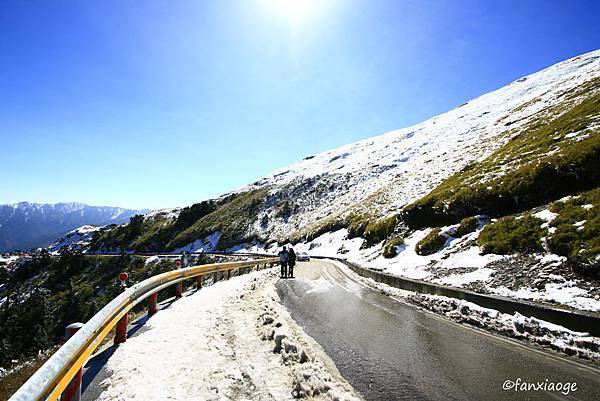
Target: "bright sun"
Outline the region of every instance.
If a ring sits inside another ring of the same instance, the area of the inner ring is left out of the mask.
[[[292,21],[298,21],[306,18],[315,8],[318,4],[320,0],[268,0],[268,6],[274,10],[278,14],[286,17]]]

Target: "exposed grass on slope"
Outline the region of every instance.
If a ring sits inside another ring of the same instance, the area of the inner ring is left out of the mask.
[[[432,254],[437,252],[442,249],[442,248],[446,242],[447,237],[441,234],[441,228],[434,228],[429,234],[416,244],[415,249],[416,253],[423,256]]]
[[[188,228],[178,233],[167,245],[167,249],[173,249],[181,247],[195,240],[203,238],[216,231],[221,231],[221,236],[218,245],[220,249],[225,249],[243,242],[249,242],[257,238],[252,237],[247,234],[251,226],[255,223],[258,213],[268,194],[269,188],[264,188],[233,195],[229,197],[212,212],[200,218],[192,225]]]
[[[117,227],[94,238],[92,245],[92,249],[119,249],[132,250],[140,252],[167,251],[182,247],[198,239],[202,239],[216,231],[221,231],[221,236],[218,246],[222,249],[253,239],[248,237],[247,233],[249,228],[254,223],[261,204],[263,204],[268,188],[237,194],[233,194],[222,199],[205,201],[182,209],[177,218],[170,218],[160,215],[145,219],[141,216],[136,216],[131,219],[129,224]]]
[[[472,216],[472,217],[463,218],[453,234],[454,237],[459,238],[473,232],[477,229],[478,225],[478,219]]]
[[[397,254],[397,247],[405,244],[404,238],[400,237],[393,237],[384,244],[382,252],[382,256],[385,258],[392,258],[396,256]]]
[[[381,220],[369,223],[366,227],[363,236],[367,241],[367,245],[370,246],[378,243],[385,240],[387,238],[392,234],[394,230],[398,220],[398,216],[394,214],[385,218]]]
[[[548,238],[548,245],[551,251],[559,255],[568,257],[584,273],[593,270],[597,272],[600,270],[600,187],[564,201],[556,201],[550,206],[550,210],[559,215],[549,225],[556,230]]]
[[[327,218],[321,219],[305,228],[290,235],[289,240],[293,244],[301,242],[309,242],[326,233],[336,231],[348,227],[349,222],[349,218],[340,216],[333,216]]]
[[[548,230],[540,228],[544,221],[529,214],[519,218],[511,217],[504,217],[484,227],[477,240],[478,244],[484,253],[507,254],[512,254],[520,252],[534,252],[543,250],[541,240]]]
[[[371,216],[364,214],[355,215],[337,216],[321,220],[305,229],[302,234],[295,234],[289,239],[293,243],[297,243],[301,241],[311,241],[323,234],[339,230],[344,228],[348,230],[348,238],[354,238],[361,237],[366,240],[365,246],[371,246],[383,241],[392,235],[398,222],[398,215],[394,214],[383,219],[377,220]]]
[[[5,376],[0,378],[0,401],[4,401],[9,399],[43,364],[47,361],[55,350],[53,347],[51,351],[46,354],[39,355],[31,359],[21,368],[10,373]]]
[[[402,213],[403,220],[414,229],[456,223],[465,217],[480,214],[502,216],[529,209],[565,195],[600,186],[600,96],[600,79],[595,79],[573,93],[565,95],[571,99],[581,96],[588,96],[577,105],[563,103],[548,109],[546,114],[531,123],[508,143],[482,162],[470,165],[443,182],[429,194],[406,207]]]

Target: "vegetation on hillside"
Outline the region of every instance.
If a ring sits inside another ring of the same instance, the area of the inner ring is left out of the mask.
[[[547,242],[550,250],[555,253],[566,257],[583,273],[600,273],[600,188],[554,202],[549,210],[559,215],[549,223],[553,233],[549,235]]]
[[[132,250],[138,252],[150,252],[171,251],[184,246],[198,239],[203,239],[216,231],[220,231],[221,235],[218,245],[219,249],[224,249],[243,242],[249,242],[255,238],[249,237],[247,233],[254,223],[260,207],[264,202],[268,192],[268,188],[233,194],[217,200],[208,200],[182,209],[177,218],[170,218],[162,215],[146,218],[139,216],[132,217],[129,224],[117,227],[107,232],[101,233],[92,240],[92,249],[125,250]]]
[[[201,239],[216,231],[220,231],[221,235],[218,245],[219,249],[225,249],[244,242],[250,242],[253,240],[265,240],[247,235],[249,230],[256,221],[258,213],[265,201],[269,190],[267,187],[262,189],[231,195],[224,200],[215,210],[199,219],[191,226],[185,230],[178,233],[167,245],[167,249],[174,249],[182,247],[197,239]]]
[[[364,246],[372,246],[386,240],[394,233],[398,222],[398,215],[394,214],[378,220],[366,214],[353,214],[344,216],[336,216],[321,220],[305,229],[302,235],[295,234],[289,239],[293,243],[297,243],[303,241],[310,241],[325,233],[336,231],[342,229],[348,229],[348,239],[361,237],[366,240]]]
[[[447,237],[441,233],[441,228],[434,228],[431,232],[416,244],[415,249],[416,253],[423,256],[432,254],[437,252],[442,249],[446,242]]]
[[[400,237],[394,237],[387,241],[386,241],[383,247],[382,252],[382,256],[385,258],[392,258],[396,256],[398,252],[397,247],[404,245],[404,238]]]
[[[478,227],[479,223],[477,217],[471,216],[473,217],[467,217],[460,221],[459,226],[454,230],[453,235],[456,238],[460,238],[475,231]]]
[[[600,186],[600,79],[596,79],[579,88],[573,93],[565,94],[562,102],[547,109],[543,116],[532,121],[505,145],[483,161],[472,164],[444,181],[429,194],[404,208],[402,215],[404,221],[412,228],[420,228],[456,223],[465,217],[481,214],[497,217],[519,212],[551,201],[566,195]],[[571,103],[580,96],[586,97],[577,104]]]
[[[510,254],[521,252],[537,252],[543,250],[541,240],[548,230],[540,228],[544,221],[529,214],[517,218],[512,216],[502,218],[484,227],[477,240],[478,244],[481,248],[483,253]]]
[[[8,366],[12,360],[21,360],[37,355],[39,350],[44,350],[60,342],[66,325],[75,322],[85,322],[118,294],[121,290],[116,276],[123,271],[128,272],[132,283],[141,281],[151,276],[174,269],[174,264],[167,261],[146,265],[143,258],[129,255],[122,255],[113,257],[87,256],[76,253],[64,252],[58,257],[52,258],[44,251],[30,260],[24,260],[9,272],[2,268],[4,272],[0,279],[0,297],[6,299],[0,314],[0,367]],[[160,297],[168,297],[168,291],[164,291]]]

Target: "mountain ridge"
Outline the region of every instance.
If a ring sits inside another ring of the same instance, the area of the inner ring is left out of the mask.
[[[147,212],[146,210],[134,210],[117,207],[103,206],[93,206],[78,202],[43,203],[27,202],[16,203],[0,205],[0,252],[19,250],[28,250],[32,248],[43,247],[49,245],[58,237],[85,224],[101,225],[110,224],[121,224],[127,222],[134,215]]]

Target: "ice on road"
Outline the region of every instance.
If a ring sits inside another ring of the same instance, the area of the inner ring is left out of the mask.
[[[103,390],[99,400],[284,400],[299,397],[321,400],[361,399],[342,377],[322,349],[295,324],[279,301],[273,284],[277,277],[273,271],[261,271],[233,278],[202,289],[181,299],[149,319],[140,333],[118,348],[106,365],[108,376],[101,384]]]

